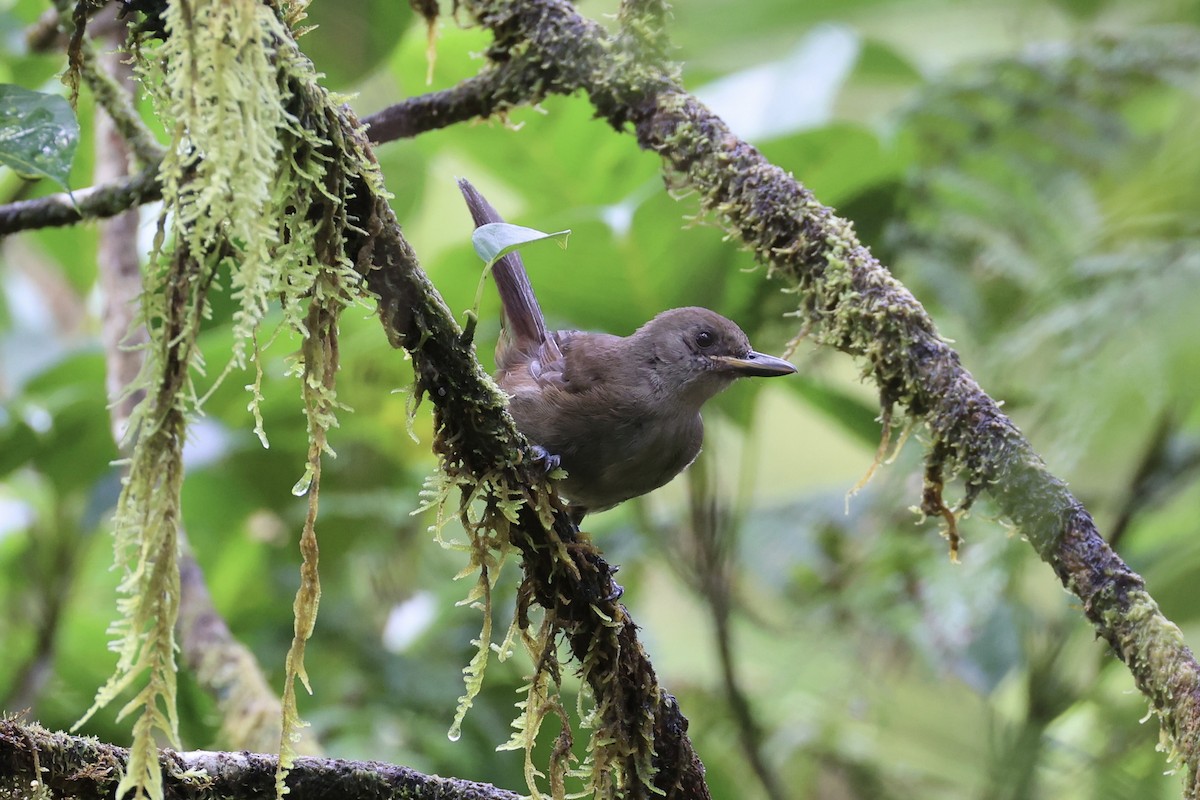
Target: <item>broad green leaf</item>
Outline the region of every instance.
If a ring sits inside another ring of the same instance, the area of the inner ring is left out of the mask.
[[[570,230],[564,230],[551,233],[546,233],[538,230],[506,223],[488,223],[476,229],[472,235],[472,241],[477,254],[490,265],[505,255],[531,243],[549,239],[558,240],[561,247],[565,249]]]
[[[67,182],[79,135],[79,127],[69,103],[62,97],[32,91],[11,85],[0,85],[0,162],[24,176],[48,177],[67,189]]]

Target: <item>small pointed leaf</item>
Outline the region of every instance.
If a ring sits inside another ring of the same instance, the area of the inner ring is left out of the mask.
[[[23,176],[48,177],[67,189],[68,176],[79,137],[79,126],[69,103],[60,96],[41,93],[6,84],[0,84],[0,163],[10,167]]]
[[[503,256],[527,244],[548,239],[558,240],[561,247],[565,248],[570,230],[547,233],[534,229],[506,223],[489,223],[477,228],[472,235],[472,242],[477,253],[486,263],[491,264]]]

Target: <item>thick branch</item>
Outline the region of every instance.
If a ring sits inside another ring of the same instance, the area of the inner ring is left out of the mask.
[[[1068,589],[1079,595],[1088,618],[1129,667],[1139,688],[1149,697],[1189,768],[1189,791],[1195,791],[1200,752],[1196,745],[1200,719],[1200,669],[1177,627],[1164,618],[1139,577],[1102,541],[1090,516],[1059,479],[1051,475],[1030,444],[960,364],[957,354],[940,338],[920,304],[858,242],[849,223],[834,216],[782,170],[767,163],[755,149],[737,139],[720,120],[687,95],[663,92],[639,109],[635,119],[640,142],[660,152],[767,264],[802,288],[803,309],[823,341],[869,361],[885,407],[900,403],[914,416],[923,418],[934,437],[926,471],[961,475],[968,490],[963,506],[986,489],[1004,515],[1015,523]]]
[[[36,725],[22,725],[13,720],[0,721],[0,796],[33,796],[38,781],[56,797],[71,797],[83,800],[112,798],[128,760],[128,750],[87,738],[49,732]],[[391,798],[407,800],[519,800],[520,795],[485,784],[424,775],[412,769],[380,763],[311,758],[298,758],[288,777],[289,799],[338,797],[344,800],[377,800]],[[197,751],[182,753],[163,749],[159,755],[165,800],[187,800],[198,797],[273,797],[277,761],[275,755]]]

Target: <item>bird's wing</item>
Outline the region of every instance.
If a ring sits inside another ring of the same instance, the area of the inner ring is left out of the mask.
[[[571,387],[566,379],[567,366],[561,344],[573,331],[550,331],[545,342],[534,344],[527,341],[522,344],[503,331],[496,349],[497,376],[501,385],[510,395],[525,392],[540,392],[548,390],[569,391]]]
[[[501,385],[512,395],[520,391],[559,392],[572,395],[584,394],[601,395],[610,391],[614,385],[627,383],[613,371],[624,367],[624,360],[614,352],[623,339],[608,334],[561,330],[548,332],[546,343],[538,346],[519,348],[511,338],[503,340],[497,345],[496,360]]]

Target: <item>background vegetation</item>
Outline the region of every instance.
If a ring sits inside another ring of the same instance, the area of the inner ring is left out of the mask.
[[[1200,29],[1196,2],[914,2],[692,1],[674,8],[673,32],[687,87],[700,93],[733,127],[855,223],[861,236],[922,300],[986,390],[1002,399],[1053,469],[1071,484],[1189,642],[1200,641],[1199,544],[1200,344],[1193,310],[1200,301]],[[663,684],[678,696],[716,797],[766,797],[741,747],[754,739],[788,798],[1152,798],[1178,796],[1142,697],[1042,562],[979,509],[964,525],[963,564],[951,565],[933,524],[914,525],[921,471],[904,451],[846,506],[845,494],[869,468],[878,440],[875,402],[846,358],[799,345],[803,377],[735,388],[711,407],[706,455],[689,477],[644,501],[589,519],[587,527],[614,562]],[[521,789],[522,755],[501,751],[527,662],[496,663],[457,743],[445,737],[478,626],[477,611],[455,605],[468,588],[452,582],[463,556],[435,545],[414,508],[432,463],[428,417],[417,415],[415,442],[406,431],[407,366],[367,307],[343,319],[339,397],[352,407],[331,439],[339,457],[325,465],[320,525],[324,603],[307,659],[316,694],[301,707],[327,754],[377,759]],[[626,333],[664,307],[705,304],[741,322],[759,348],[779,352],[797,326],[779,315],[791,306],[718,231],[663,191],[658,159],[594,120],[585,100],[554,98],[507,120],[438,131],[378,150],[397,213],[423,264],[453,309],[471,307],[480,275],[453,176],[469,176],[514,223],[574,231],[566,254],[546,245],[525,258],[553,324]],[[14,236],[0,244],[0,662],[1,707],[69,728],[113,669],[106,628],[116,615],[108,520],[120,486],[104,393],[93,226]],[[295,541],[306,507],[290,490],[302,474],[307,446],[299,391],[285,364],[299,343],[282,336],[267,350],[264,413],[270,449],[254,436],[241,374],[223,382],[192,426],[183,502],[186,528],[221,613],[280,685],[299,568]],[[361,115],[475,73],[486,35],[443,25],[428,87],[425,27],[397,2],[316,0],[304,48]],[[20,33],[45,7],[23,0],[4,6],[0,81],[55,92],[63,58],[23,53]],[[183,677],[181,706],[185,746],[220,747],[215,706]],[[219,292],[203,344],[214,376],[228,358],[232,304]],[[84,135],[70,185],[92,184],[90,97],[79,105]],[[478,339],[485,354],[496,334],[496,300],[485,291]],[[84,731],[118,743],[130,733],[104,710]],[[3,171],[4,199],[54,191]],[[500,587],[502,627],[512,603],[516,570]],[[599,19],[616,3],[584,2],[581,10]],[[722,641],[742,692],[730,696]]]

